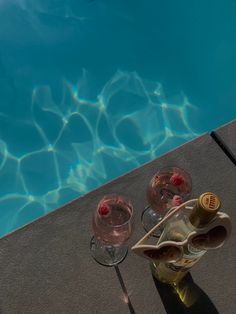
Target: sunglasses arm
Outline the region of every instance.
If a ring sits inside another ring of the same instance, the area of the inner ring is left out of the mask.
[[[182,204],[177,207],[172,207],[167,213],[161,221],[155,226],[136,243],[131,249],[133,251],[138,251],[142,248],[152,248],[155,246],[151,245],[144,245],[144,244],[153,234],[160,226],[173,216],[183,208],[192,204],[192,205],[196,203],[197,199],[191,199],[193,200],[189,200]]]

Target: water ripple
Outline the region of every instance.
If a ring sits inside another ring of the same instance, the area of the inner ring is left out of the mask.
[[[162,87],[160,83],[142,79],[136,72],[127,72],[118,70],[104,86],[95,99],[89,92],[89,80],[86,70],[77,84],[66,81],[63,82],[63,90],[61,100],[56,102],[50,86],[36,86],[32,93],[31,121],[9,121],[8,116],[0,115],[2,126],[0,144],[0,174],[2,178],[2,186],[0,190],[1,234],[6,233],[50,211],[75,198],[161,154],[178,145],[199,135],[191,127],[188,122],[188,115],[196,110],[184,94],[173,95],[172,101],[167,100]],[[14,132],[7,132],[9,125],[14,126]]]

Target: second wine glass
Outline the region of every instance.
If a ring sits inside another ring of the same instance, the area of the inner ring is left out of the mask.
[[[133,207],[127,199],[118,195],[107,195],[102,198],[93,214],[92,226],[93,226],[94,235],[91,240],[90,247],[92,255],[97,262],[106,266],[112,266],[122,262],[127,253],[128,249],[125,244],[131,235],[133,228]]]
[[[147,188],[147,196],[148,206],[143,210],[141,219],[144,228],[147,232],[153,228],[165,215],[172,207],[179,205],[188,199],[191,193],[192,189],[191,177],[187,172],[182,169],[178,167],[166,167],[160,169],[152,178]],[[161,231],[159,228],[159,232],[154,234],[159,237]]]

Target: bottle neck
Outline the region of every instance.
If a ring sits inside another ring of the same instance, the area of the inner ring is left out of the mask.
[[[218,209],[216,210],[208,210],[202,206],[201,205],[200,201],[198,200],[193,208],[192,212],[189,217],[189,220],[192,225],[196,228],[198,228],[202,227],[206,225],[212,220],[214,219],[217,213]]]

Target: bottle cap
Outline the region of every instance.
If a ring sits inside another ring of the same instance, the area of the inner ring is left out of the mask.
[[[210,192],[205,192],[207,193],[204,193],[199,197],[198,202],[199,205],[202,209],[212,213],[215,212],[217,212],[219,210],[221,203],[219,198],[214,194]]]
[[[219,197],[211,192],[207,192],[202,194],[199,198],[191,215],[190,216],[190,221],[195,227],[199,227],[203,226],[207,224],[213,219],[220,208],[221,204]]]

